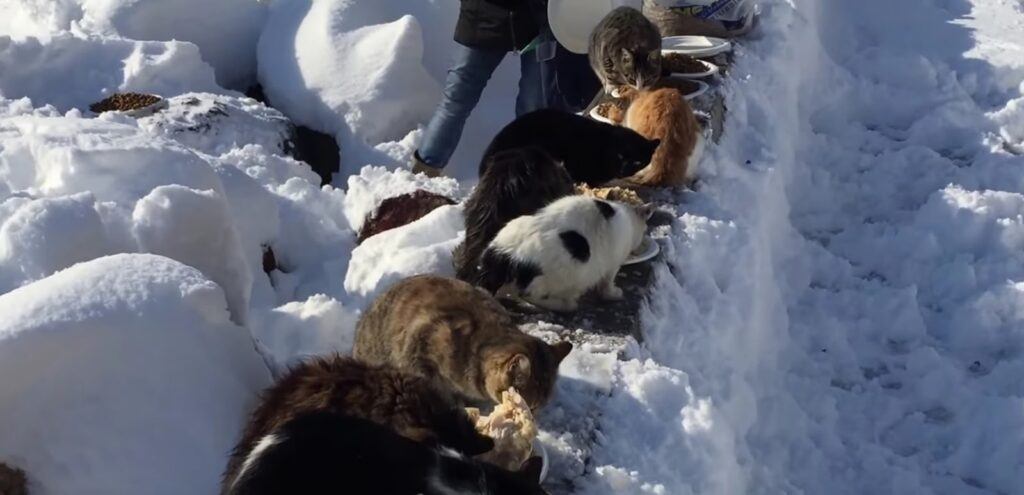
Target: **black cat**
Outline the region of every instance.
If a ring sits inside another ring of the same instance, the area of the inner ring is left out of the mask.
[[[396,434],[388,428],[366,420],[325,412],[314,412],[297,416],[261,439],[257,447],[244,463],[240,472],[227,493],[231,495],[279,495],[283,494],[322,495],[348,494],[353,495],[442,495],[446,494],[547,495],[538,482],[541,465],[540,458],[530,458],[519,472],[510,472],[489,464],[475,461],[446,450],[438,450]]]
[[[596,186],[615,179],[631,176],[648,165],[660,141],[647,139],[630,129],[600,122],[574,114],[552,109],[542,109],[521,116],[503,128],[494,138],[485,152],[480,165],[480,175],[482,179],[492,161],[493,156],[502,151],[529,146],[537,146],[562,163],[574,182]]]
[[[482,253],[500,229],[511,220],[520,216],[534,213],[554,200],[574,193],[573,181],[564,166],[536,145],[497,151],[487,158],[487,166],[465,207],[465,242],[456,249],[454,259],[456,275],[459,279],[478,285],[478,264]]]

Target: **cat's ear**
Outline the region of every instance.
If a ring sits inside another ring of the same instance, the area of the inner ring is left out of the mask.
[[[650,148],[648,149],[650,149],[652,153],[659,147],[661,143],[661,139],[654,139],[648,141]]]
[[[646,221],[651,217],[656,209],[656,205],[652,203],[647,203],[636,207],[636,210],[639,216]]]
[[[509,360],[508,367],[509,376],[515,381],[527,379],[530,375],[531,371],[531,366],[529,358],[523,354],[516,354]]]
[[[543,459],[538,456],[533,456],[524,461],[518,472],[521,477],[527,481],[539,483],[542,471],[543,471]]]
[[[552,346],[552,351],[556,361],[560,363],[571,351],[573,347],[572,343],[567,341],[562,341]]]

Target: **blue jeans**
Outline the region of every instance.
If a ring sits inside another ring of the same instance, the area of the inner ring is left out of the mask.
[[[417,152],[418,158],[430,166],[441,168],[446,165],[457,147],[467,119],[477,104],[489,79],[507,53],[503,51],[471,48],[460,45],[457,50],[453,67],[449,69],[441,101],[425,130],[420,148]],[[521,55],[521,73],[515,110],[517,116],[544,108],[558,108],[568,110],[575,106],[569,104],[559,87],[558,78],[560,55],[568,52],[558,45],[549,29],[545,29],[536,48]]]

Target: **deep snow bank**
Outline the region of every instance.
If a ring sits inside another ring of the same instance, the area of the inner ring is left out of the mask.
[[[44,45],[68,32],[80,37],[150,41],[182,41],[199,48],[203,60],[215,68],[217,80],[222,87],[243,90],[254,81],[256,69],[256,42],[265,22],[267,3],[255,0],[220,0],[213,2],[202,0],[7,0],[0,5],[0,36],[7,35],[21,42],[30,37],[39,38]],[[192,87],[196,91],[207,89],[202,87]],[[79,62],[88,64],[88,59]]]
[[[84,38],[64,33],[45,41],[34,38],[18,41],[0,35],[0,95],[10,98],[30,97],[36,105],[52,104],[63,112],[75,108],[85,111],[89,104],[96,102],[113,93],[130,91],[172,96],[193,91],[223,92],[214,79],[213,70],[202,60],[196,45],[175,41],[133,41],[113,38],[91,37]]]
[[[436,102],[440,89],[437,83],[423,68],[423,37],[420,22],[411,15],[400,16],[380,24],[363,24],[377,6],[375,2],[284,0],[271,6],[270,17],[259,43],[260,80],[270,101],[298,123],[332,135],[344,133],[373,144],[399,139],[428,117]]]
[[[269,382],[269,373],[253,346],[248,331],[229,322],[223,292],[196,270],[162,257],[147,255],[116,255],[81,264],[39,282],[0,296],[0,377],[0,424],[0,456],[28,470],[34,494],[82,493],[211,493],[255,394]]]

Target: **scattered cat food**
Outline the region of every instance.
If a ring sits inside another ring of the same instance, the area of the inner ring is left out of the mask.
[[[638,206],[645,204],[634,190],[617,186],[596,188],[592,188],[585,184],[577,184],[576,189],[578,193],[612,201],[616,201]]]
[[[624,103],[619,103],[623,100],[612,100],[614,101],[605,102],[598,105],[595,110],[599,116],[607,120],[611,123],[616,124],[621,123],[625,117]]]
[[[357,244],[362,243],[365,239],[382,232],[409,224],[421,218],[440,206],[455,204],[455,200],[423,190],[418,190],[411,193],[400,195],[384,200],[375,212],[367,217],[357,239]]]
[[[98,114],[109,111],[120,111],[125,112],[143,109],[157,104],[163,99],[156,95],[138,93],[117,93],[89,106],[90,111]]]
[[[701,61],[691,56],[680,53],[665,53],[662,57],[662,66],[664,70],[670,73],[689,74],[698,74],[708,72],[709,68]]]
[[[502,392],[502,402],[496,406],[490,416],[481,416],[478,408],[467,408],[470,418],[475,420],[478,431],[493,438],[495,442],[495,448],[477,458],[509,470],[517,470],[533,453],[533,442],[538,432],[531,410],[514,387]]]

